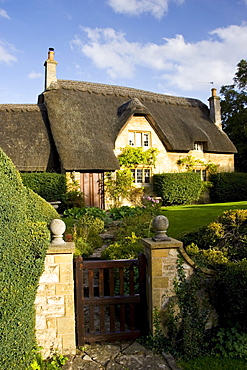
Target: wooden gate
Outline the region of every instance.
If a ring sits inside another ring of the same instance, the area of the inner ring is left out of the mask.
[[[138,259],[129,260],[99,261],[84,261],[81,257],[77,257],[76,264],[76,289],[77,311],[77,332],[78,346],[83,346],[85,342],[90,343],[100,341],[108,341],[126,339],[134,339],[138,337],[142,334],[147,334],[147,315],[146,292],[146,259],[144,254],[140,254]]]

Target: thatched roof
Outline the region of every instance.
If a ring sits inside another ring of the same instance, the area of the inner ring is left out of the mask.
[[[46,109],[43,105],[29,104],[4,104],[0,106],[0,146],[7,155],[11,158],[18,170],[23,171],[45,171],[54,168],[54,156],[57,152],[52,144],[52,139],[49,134],[49,129]]]
[[[59,80],[52,84],[44,94],[44,100],[47,110],[54,140],[64,168],[77,170],[82,169],[114,170],[118,167],[118,163],[113,153],[114,145],[117,136],[128,120],[134,114],[145,114],[151,124],[168,150],[173,151],[188,151],[193,149],[195,141],[205,141],[207,152],[224,153],[235,153],[236,149],[225,133],[218,128],[209,117],[209,109],[200,100],[170,96],[124,87],[76,81]]]
[[[205,104],[195,99],[181,98],[148,92],[131,88],[76,81],[56,80],[39,98],[39,104],[0,105],[0,117],[1,127],[0,146],[13,161],[20,171],[43,171],[51,169],[58,169],[61,161],[61,167],[68,171],[98,171],[115,170],[119,168],[119,164],[114,152],[115,141],[133,114],[144,114],[168,150],[178,152],[185,152],[193,149],[195,140],[206,142],[206,148],[207,152],[224,153],[235,153],[236,149],[225,133],[220,130],[212,121],[209,116],[209,110]]]

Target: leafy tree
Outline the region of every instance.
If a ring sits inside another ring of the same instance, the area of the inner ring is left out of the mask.
[[[242,172],[247,172],[247,60],[241,60],[237,66],[237,71],[233,79],[234,83],[231,85],[225,85],[221,87],[220,93],[224,98],[221,103],[222,115],[222,122],[223,128],[235,145],[238,151],[235,163],[236,170]]]

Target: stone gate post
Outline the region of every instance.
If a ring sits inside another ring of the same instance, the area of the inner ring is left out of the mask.
[[[56,219],[51,222],[50,228],[53,235],[53,239],[47,252],[45,260],[45,269],[40,279],[35,302],[36,314],[36,334],[37,344],[43,348],[41,352],[44,358],[48,357],[56,351],[63,354],[75,354],[76,350],[75,333],[74,287],[73,270],[73,255],[75,247],[73,242],[65,242],[62,237],[65,230],[65,225],[62,220]]]
[[[144,246],[144,250],[147,260],[147,294],[148,314],[149,328],[152,334],[154,334],[153,312],[156,307],[159,310],[163,308],[164,302],[170,297],[174,295],[173,282],[177,272],[177,267],[178,249],[182,247],[182,242],[172,238],[170,238],[165,234],[169,224],[168,219],[164,216],[161,215],[154,218],[153,222],[153,226],[156,231],[156,234],[154,238],[142,239]]]

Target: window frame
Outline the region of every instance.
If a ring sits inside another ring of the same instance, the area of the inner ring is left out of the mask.
[[[136,147],[149,148],[152,146],[151,143],[151,131],[132,130],[129,130],[128,133],[128,145],[131,146]],[[136,144],[140,141],[141,145],[141,146]],[[131,137],[133,134],[133,139],[130,139],[130,135]],[[140,134],[141,139],[139,140],[138,138]],[[147,142],[147,145],[144,144]],[[145,139],[145,135],[147,136]]]
[[[205,142],[201,141],[195,141],[194,144],[194,150],[197,151],[204,151],[205,149]]]
[[[206,169],[197,169],[199,168],[195,169],[194,168],[193,172],[199,173],[202,181],[205,181],[203,182],[207,181],[208,174]]]
[[[151,183],[151,179],[152,169],[147,167],[139,168],[141,167],[138,167],[130,169],[132,173],[133,181],[134,184],[150,185]],[[138,181],[138,179],[140,180],[141,178],[141,181]],[[140,175],[141,173],[141,177]]]

